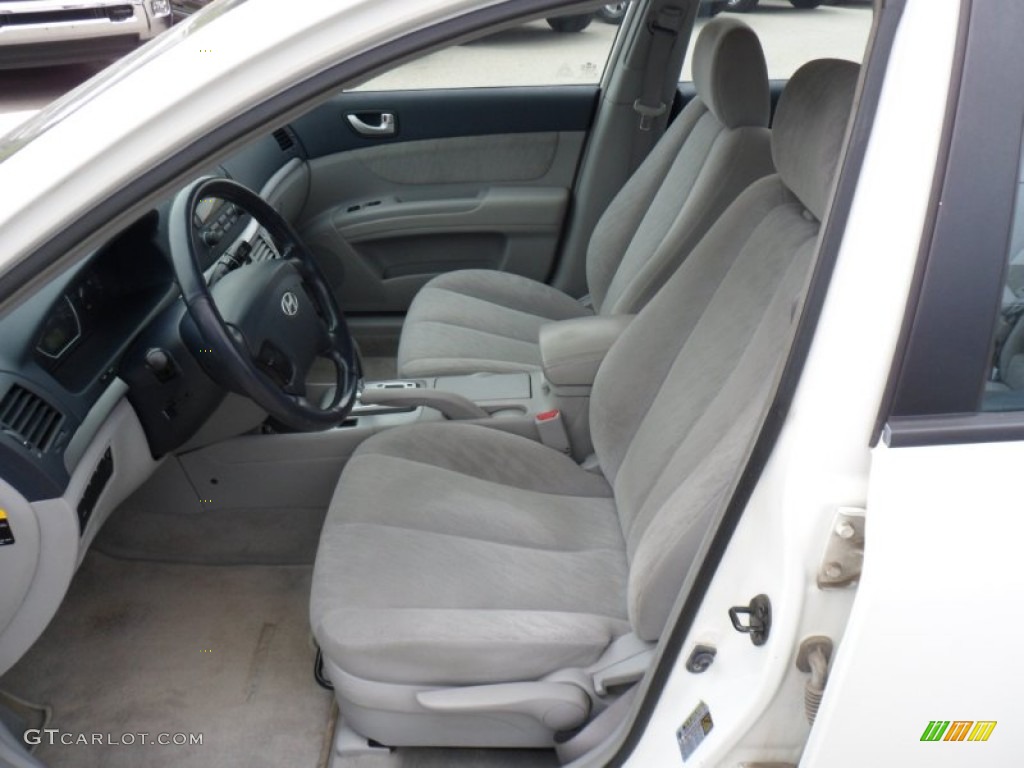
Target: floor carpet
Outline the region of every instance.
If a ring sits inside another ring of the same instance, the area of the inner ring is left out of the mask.
[[[318,768],[328,736],[332,696],[314,683],[307,613],[311,571],[309,566],[202,566],[121,561],[94,552],[86,558],[60,611],[34,648],[0,680],[0,687],[22,698],[52,707],[51,727],[71,735],[101,733],[106,740],[127,741],[121,734],[202,734],[202,745],[140,745],[138,735],[133,745],[40,745],[34,754],[53,768],[188,767],[257,768],[276,766]]]
[[[312,674],[313,652],[308,629],[310,566],[215,566],[120,560],[94,551],[86,557],[58,614],[30,652],[0,680],[0,688],[18,698],[47,707],[52,713],[48,726],[73,739],[99,737],[103,744],[40,744],[33,754],[52,768],[323,768],[328,762],[332,724],[332,696],[315,684]],[[552,768],[558,764],[551,750],[405,749],[342,758],[331,768]],[[203,743],[190,745],[141,744],[141,733],[151,742],[161,734],[198,734]]]

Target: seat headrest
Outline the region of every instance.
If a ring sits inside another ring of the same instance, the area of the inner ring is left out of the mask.
[[[706,23],[695,44],[692,67],[694,83],[699,97],[722,124],[729,128],[748,127],[767,127],[770,117],[770,97],[767,70],[763,51],[757,35],[745,24],[735,19],[719,19]]]
[[[819,221],[823,218],[853,105],[860,68],[855,62],[835,59],[820,59],[805,64],[793,74],[780,98],[772,128],[772,153],[775,166],[783,182]]]

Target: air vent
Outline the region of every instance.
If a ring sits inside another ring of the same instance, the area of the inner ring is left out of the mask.
[[[287,129],[282,128],[273,133],[274,138],[283,152],[288,152],[294,148],[294,141],[290,133]]]
[[[252,263],[258,263],[278,258],[278,254],[275,248],[261,235],[257,235],[252,248],[250,259]]]
[[[0,403],[0,427],[24,445],[32,450],[44,452],[50,448],[57,435],[63,418],[62,414],[39,396],[20,386],[15,384],[7,392]]]

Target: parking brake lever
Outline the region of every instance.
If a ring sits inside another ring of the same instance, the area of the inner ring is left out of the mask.
[[[419,388],[404,389],[366,388],[361,393],[360,402],[365,405],[383,405],[399,407],[415,407],[424,406],[438,410],[449,420],[483,419],[489,417],[488,412],[464,396],[449,392]]]

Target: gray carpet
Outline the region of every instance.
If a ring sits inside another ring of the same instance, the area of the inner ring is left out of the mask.
[[[48,765],[90,768],[211,766],[257,768],[273,766],[318,767],[327,740],[332,697],[313,681],[307,611],[311,569],[307,566],[201,566],[119,561],[93,552],[86,558],[60,611],[35,647],[0,682],[0,687],[22,698],[52,706],[52,727],[71,733],[129,734],[202,733],[202,746],[40,745],[35,754]]]
[[[161,510],[138,505],[129,500],[113,513],[94,542],[93,549],[118,558],[199,564],[242,565],[313,565],[326,510],[301,508],[285,510],[267,509],[210,509],[198,514],[182,514],[176,510]]]

